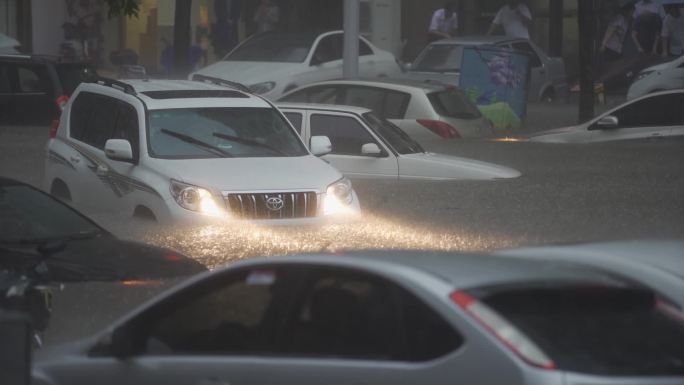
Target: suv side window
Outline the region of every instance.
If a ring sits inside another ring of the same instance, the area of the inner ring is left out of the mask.
[[[251,269],[220,276],[193,289],[189,292],[179,293],[176,298],[168,301],[150,324],[146,340],[146,353],[159,355],[180,353],[201,355],[208,354],[264,354],[277,352],[276,333],[298,281],[299,271],[297,267]]]
[[[361,107],[370,109],[379,116],[388,119],[403,119],[410,99],[410,95],[402,92],[394,91],[371,87],[361,87],[347,86],[344,95],[344,100],[341,104]]]
[[[71,137],[75,139],[88,144],[99,149],[103,149],[107,139],[112,138],[114,131],[119,108],[118,102],[111,98],[104,96],[86,92],[82,92],[77,97],[72,108],[70,125],[71,127]]]
[[[350,155],[362,155],[361,149],[364,144],[376,142],[366,129],[355,118],[347,116],[316,114],[310,116],[310,126],[311,136],[327,136],[330,140],[332,144],[332,150],[331,154]]]
[[[525,42],[519,42],[513,43],[511,45],[513,49],[527,53],[530,55],[530,68],[537,68],[542,66],[541,60],[534,49],[529,43]]]

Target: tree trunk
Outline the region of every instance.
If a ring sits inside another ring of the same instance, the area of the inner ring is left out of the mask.
[[[595,0],[578,0],[579,48],[579,84],[580,88],[579,109],[579,121],[584,122],[590,119],[594,116],[594,67],[596,32],[595,13],[596,9],[595,4]]]
[[[191,42],[191,14],[192,0],[176,0],[175,8],[174,27],[174,41],[173,45],[174,49],[173,76],[177,78],[186,78],[190,71],[189,53]]]

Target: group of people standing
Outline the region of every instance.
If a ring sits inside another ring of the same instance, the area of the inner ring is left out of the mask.
[[[606,31],[600,47],[604,60],[611,61],[638,54],[659,54],[666,58],[674,58],[684,54],[684,17],[681,12],[684,4],[681,0],[641,0],[636,2],[632,1],[623,1],[619,13],[611,20]]]
[[[494,34],[498,30],[503,29],[504,34],[509,37],[529,39],[533,20],[532,15],[526,4],[520,0],[508,0],[506,5],[500,8],[492,22],[488,34]],[[448,1],[443,8],[436,10],[432,17],[428,33],[428,41],[430,42],[456,36],[459,26],[456,2],[452,1]]]

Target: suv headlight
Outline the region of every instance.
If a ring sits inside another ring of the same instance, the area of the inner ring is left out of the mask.
[[[206,215],[219,217],[225,215],[224,205],[218,201],[214,195],[209,190],[196,186],[183,183],[175,180],[171,180],[170,190],[173,197],[178,204],[185,209]]]
[[[262,82],[264,83],[253,84],[255,85],[250,85],[248,88],[253,92],[256,94],[264,94],[269,92],[275,88],[276,84],[275,82]]]
[[[352,184],[347,178],[344,178],[328,186],[325,197],[324,214],[327,215],[331,215],[351,213],[351,205],[354,199]]]

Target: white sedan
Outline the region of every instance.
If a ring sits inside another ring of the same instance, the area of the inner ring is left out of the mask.
[[[628,99],[631,100],[647,94],[660,91],[684,88],[684,56],[669,62],[656,65],[642,70],[630,87],[628,93]]]
[[[246,40],[220,61],[199,70],[195,74],[210,76],[247,85],[252,91],[274,101],[284,93],[310,83],[341,78],[343,70],[343,31],[333,31],[322,34],[271,32],[256,35]],[[401,74],[401,68],[393,54],[375,47],[364,38],[359,37],[359,75],[366,78],[391,77]]]
[[[421,146],[399,128],[390,122],[377,116],[371,110],[359,107],[314,104],[282,103],[277,106],[295,127],[308,145],[315,146],[319,140],[329,141],[332,146],[332,152],[321,157],[347,176],[357,178],[429,180],[487,180],[519,177],[521,173],[514,169],[489,163],[447,155],[424,152]]]
[[[541,132],[529,138],[529,141],[553,143],[577,143],[664,139],[681,139],[684,135],[684,90],[677,90],[649,94],[623,104],[583,124]]]

